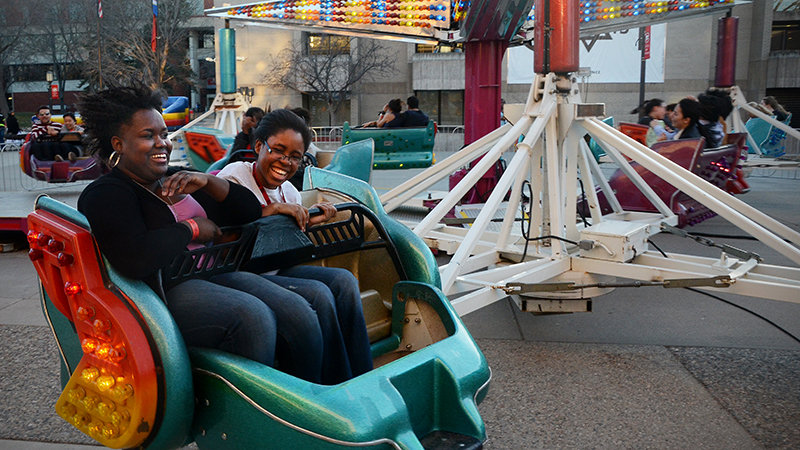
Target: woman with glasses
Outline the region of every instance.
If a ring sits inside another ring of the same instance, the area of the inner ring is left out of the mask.
[[[372,369],[371,352],[361,302],[358,281],[349,271],[337,268],[301,265],[263,274],[264,278],[276,285],[268,304],[276,313],[280,335],[282,316],[291,314],[292,309],[312,308],[316,312],[323,335],[323,364],[321,370],[322,384],[337,384]],[[303,119],[287,109],[278,109],[265,115],[254,132],[254,150],[257,155],[257,162],[236,162],[224,167],[218,176],[248,188],[255,194],[262,206],[262,216],[281,214],[293,217],[301,229],[329,220],[336,214],[336,208],[330,203],[316,204],[323,213],[310,218],[308,210],[302,206],[300,194],[289,180],[294,175],[311,140],[311,134]],[[284,363],[279,353],[278,359],[282,368]]]

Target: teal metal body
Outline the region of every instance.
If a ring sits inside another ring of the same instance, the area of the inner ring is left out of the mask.
[[[371,138],[375,143],[373,162],[373,169],[379,170],[390,169],[401,169],[430,167],[433,163],[433,152],[436,129],[434,122],[430,120],[427,127],[413,128],[351,128],[348,122],[343,124],[342,145]]]
[[[406,273],[406,280],[395,284],[392,292],[391,332],[372,344],[374,358],[391,357],[366,374],[332,387],[309,383],[253,361],[219,351],[187,347],[163,302],[143,283],[120,276],[105,260],[99,261],[108,278],[107,289],[117,289],[132,300],[151,339],[151,348],[164,374],[164,383],[157,391],[161,418],[143,449],[174,449],[194,440],[201,449],[342,449],[356,447],[405,450],[430,448],[431,437],[445,433],[468,438],[478,444],[468,447],[453,443],[452,448],[478,448],[485,439],[485,427],[476,407],[488,391],[490,373],[486,360],[440,289],[441,283],[435,259],[422,240],[384,212],[376,192],[364,181],[312,167],[305,175],[305,184],[321,190],[337,190],[371,209],[393,241]],[[81,347],[71,322],[50,301],[47,293],[42,294],[44,310],[62,352],[62,381],[66,381],[82,357]],[[44,196],[37,201],[37,208],[51,212],[66,222],[88,230],[86,219],[76,210]],[[414,348],[415,322],[407,317],[420,317],[436,336],[429,344]]]
[[[786,133],[782,130],[763,119],[755,117],[747,121],[745,125],[752,139],[747,141],[752,145],[756,145],[760,149],[762,156],[771,157],[777,157],[785,154],[785,143]],[[784,122],[787,126],[791,121],[791,113]],[[752,154],[757,152],[751,147],[748,152]]]

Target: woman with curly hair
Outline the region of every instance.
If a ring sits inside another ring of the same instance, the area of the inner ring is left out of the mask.
[[[220,235],[220,226],[240,225],[258,219],[261,215],[260,203],[247,189],[212,175],[190,171],[174,171],[168,167],[172,147],[161,111],[162,95],[136,81],[127,86],[116,85],[102,91],[83,95],[80,107],[89,141],[88,151],[109,163],[113,170],[88,186],[79,197],[78,208],[87,218],[99,247],[112,266],[125,276],[144,281],[164,300],[188,346],[216,348],[273,366],[278,336],[275,314],[263,299],[262,292],[265,280],[256,274],[239,272],[214,276],[208,280],[192,279],[165,289],[161,279],[161,270],[185,250],[204,246]],[[297,320],[297,332],[302,339],[291,337],[294,348],[315,364],[321,364],[321,333],[315,317],[304,317]]]

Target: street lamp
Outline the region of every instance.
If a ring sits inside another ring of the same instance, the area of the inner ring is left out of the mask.
[[[49,70],[46,73],[46,80],[48,83],[48,89],[49,107],[52,113],[52,90],[53,72]]]

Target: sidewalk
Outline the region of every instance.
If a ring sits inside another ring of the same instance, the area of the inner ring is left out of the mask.
[[[487,426],[489,450],[548,449],[721,449],[800,449],[800,343],[755,315],[690,290],[620,289],[594,300],[593,313],[565,315],[535,316],[521,312],[511,301],[501,301],[462,318],[489,360],[494,378],[488,395],[480,409]],[[39,306],[37,278],[25,251],[0,254],[0,393],[0,450],[95,449],[90,440],[56,416],[52,405],[59,394],[58,355]],[[753,190],[740,198],[795,229],[800,229],[800,209],[796,203],[800,179],[750,178]],[[758,313],[796,336],[800,336],[800,305],[731,295],[720,292],[718,296]],[[687,252],[708,255],[714,251],[670,235],[653,238],[666,252]],[[788,264],[782,257],[752,241],[728,240],[731,245],[758,251],[771,263]],[[691,230],[739,235],[723,219],[714,218]],[[375,172],[373,184],[379,189],[390,188],[396,173]]]

